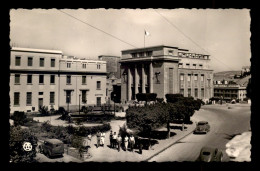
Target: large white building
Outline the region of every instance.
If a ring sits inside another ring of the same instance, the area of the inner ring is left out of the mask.
[[[49,110],[53,106],[55,110],[59,107],[65,107],[65,109],[74,110],[78,110],[79,105],[100,105],[105,103],[106,91],[106,61],[80,59],[73,57],[64,56],[61,51],[13,47],[11,50],[10,65],[10,112],[19,111],[31,112],[38,111],[40,106],[48,106]]]

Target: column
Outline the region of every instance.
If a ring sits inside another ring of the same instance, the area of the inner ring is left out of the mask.
[[[139,80],[137,78],[138,75],[137,70],[137,66],[136,64],[134,69],[135,77],[135,84],[134,82],[135,90],[135,96],[138,92],[138,86]]]
[[[144,64],[142,64],[142,93],[146,93],[145,90],[145,77]]]
[[[149,76],[149,83],[150,85],[149,84],[150,92],[151,93],[153,93],[153,66],[151,61],[150,65]]]
[[[128,66],[128,69],[127,80],[128,78],[127,83],[127,94],[128,92],[127,96],[127,100],[130,101],[131,99],[131,77],[130,79],[131,75],[131,72],[129,67]]]

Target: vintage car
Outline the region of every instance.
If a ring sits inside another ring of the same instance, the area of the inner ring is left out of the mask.
[[[216,148],[208,147],[203,147],[200,152],[200,157],[199,155],[198,161],[207,162],[222,162],[223,160],[223,153],[220,149]]]
[[[193,133],[196,134],[203,133],[207,134],[206,133],[210,131],[210,126],[208,122],[206,121],[199,121],[197,124],[195,129]]]
[[[45,141],[44,139],[43,145],[42,143],[39,147],[40,154],[41,153],[45,154],[48,157],[58,156],[62,156],[64,152],[64,146],[63,142],[57,139],[47,139]]]

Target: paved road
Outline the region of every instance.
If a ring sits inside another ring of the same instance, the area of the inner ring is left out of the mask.
[[[233,105],[229,104],[229,105],[207,105],[202,107],[202,109],[196,117],[200,119],[209,121],[211,127],[211,131],[208,134],[198,135],[191,134],[183,139],[178,143],[172,146],[166,150],[149,160],[150,161],[164,162],[167,161],[195,161],[199,155],[200,149],[204,146],[216,147],[224,151],[224,156],[223,161],[230,161],[225,151],[225,147],[226,143],[230,140],[229,137],[235,134],[238,134],[246,131],[251,130],[250,125],[250,117],[251,113],[249,105],[241,104],[235,104]],[[233,107],[230,109],[227,108],[229,106]]]

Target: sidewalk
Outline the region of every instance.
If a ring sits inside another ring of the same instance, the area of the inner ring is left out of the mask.
[[[119,153],[116,149],[110,149],[109,146],[110,145],[109,138],[109,130],[106,134],[105,142],[105,146],[103,147],[96,148],[95,143],[96,145],[97,139],[96,141],[96,136],[93,136],[92,139],[91,147],[89,150],[90,153],[93,157],[87,160],[86,161],[86,162],[90,161],[101,162],[136,162],[145,161],[163,151],[173,144],[177,142],[177,141],[191,133],[192,133],[195,128],[196,124],[195,123],[196,122],[202,119],[196,112],[191,119],[193,123],[192,125],[184,125],[188,128],[187,129],[186,131],[176,130],[178,129],[173,129],[170,131],[175,133],[177,134],[173,136],[168,139],[160,140],[158,140],[159,144],[155,144],[150,150],[143,150],[143,154],[139,154],[137,149],[134,150],[134,152],[126,151],[121,150]],[[114,132],[118,133],[119,127],[123,125],[126,121],[115,120],[117,121],[112,121],[110,124],[112,128],[113,132]],[[166,129],[165,127],[164,129],[160,129],[162,130]]]

